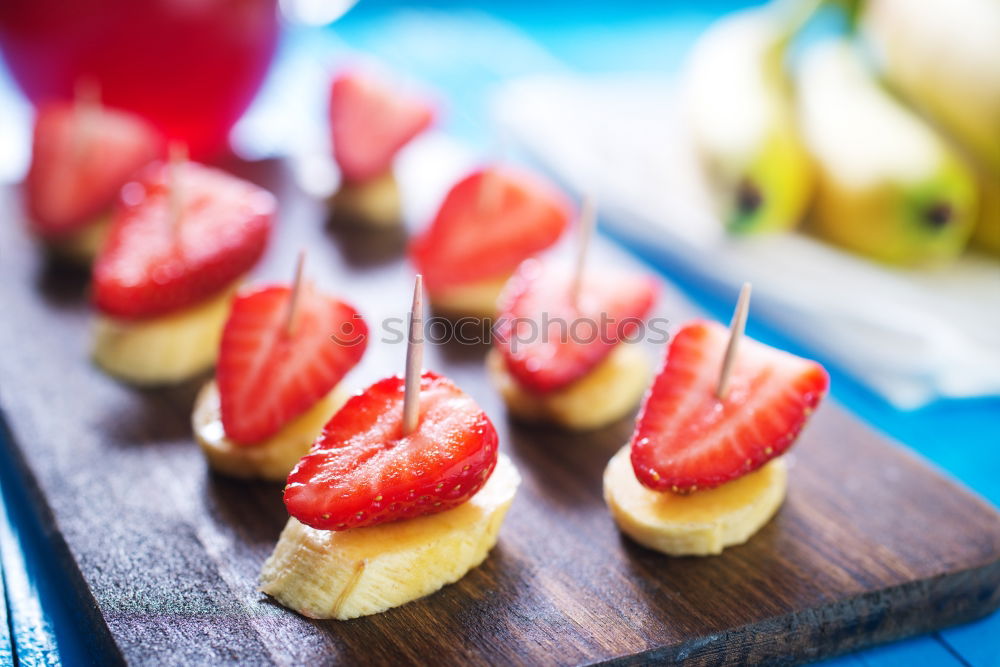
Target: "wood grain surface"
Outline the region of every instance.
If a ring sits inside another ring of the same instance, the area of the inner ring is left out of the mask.
[[[94,660],[146,664],[351,664],[575,664],[610,660],[624,664],[681,660],[694,664],[797,663],[980,617],[1000,605],[1000,518],[994,509],[827,401],[792,450],[789,497],[777,516],[751,542],[713,558],[671,558],[640,548],[619,535],[601,500],[601,470],[630,434],[631,420],[585,435],[510,424],[482,369],[486,347],[446,344],[427,348],[425,366],[448,374],[483,406],[500,430],[502,448],[517,463],[524,480],[494,551],[483,565],[429,598],[378,615],[346,622],[314,622],[287,611],[256,591],[257,574],[286,520],[280,485],[234,481],[208,472],[188,426],[192,402],[201,380],[170,389],[139,390],[117,383],[90,365],[86,275],[50,263],[25,234],[16,190],[0,193],[4,221],[0,228],[0,403],[18,455],[59,540],[55,555],[68,554],[79,571],[79,594],[95,620]],[[325,205],[300,193],[279,162],[238,165],[238,172],[275,190],[282,204],[277,233],[254,279],[289,279],[299,247],[309,247],[309,273],[319,284],[355,303],[376,331],[365,358],[347,380],[357,388],[402,369],[405,345],[384,341],[380,322],[407,312],[412,272],[402,257],[406,237],[400,233],[374,234],[327,226]],[[696,312],[665,283],[659,311],[676,325]],[[598,242],[593,263],[634,261],[606,244]],[[455,174],[435,173],[424,200]]]

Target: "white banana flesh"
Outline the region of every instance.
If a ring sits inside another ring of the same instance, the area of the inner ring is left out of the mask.
[[[92,355],[97,364],[110,374],[128,382],[139,385],[153,385],[177,383],[194,377],[210,369],[216,361],[222,332],[237,286],[235,284],[222,293],[190,308],[163,316],[140,320],[122,320],[99,315],[94,326],[94,341]]]
[[[562,389],[544,394],[538,394],[524,389],[508,371],[502,354],[493,348],[487,356],[487,368],[492,381],[504,400],[511,415],[520,420],[528,422],[549,422],[570,430],[592,430],[612,423],[624,417],[636,407],[647,388],[650,377],[650,365],[646,353],[636,344],[618,344],[602,362],[582,378]]]
[[[391,170],[385,174],[368,182],[356,184],[345,183],[332,197],[333,215],[335,220],[363,226],[379,228],[395,227],[402,223],[400,194],[396,178]]]
[[[621,531],[643,546],[674,556],[720,554],[726,547],[744,543],[769,521],[783,502],[787,486],[787,467],[784,459],[778,457],[752,473],[714,488],[685,495],[654,491],[643,486],[635,476],[631,462],[629,447],[624,447],[609,461],[604,474],[604,494],[606,502]]]
[[[436,312],[455,317],[470,317],[486,319],[495,317],[497,310],[497,302],[501,292],[510,276],[504,276],[499,278],[485,280],[441,289],[437,289],[430,293],[431,304]]]
[[[461,578],[471,569],[481,564],[497,541],[500,527],[520,482],[520,477],[512,462],[501,453],[495,470],[485,485],[467,502],[456,508],[436,514],[384,524],[341,531],[315,530],[290,517],[272,554],[264,564],[260,578],[260,590],[273,597],[285,606],[311,618],[330,618],[344,620],[377,613],[428,595]]]
[[[264,441],[248,445],[241,445],[227,437],[221,417],[220,397],[217,383],[213,379],[203,387],[196,400],[192,416],[192,424],[195,438],[202,449],[212,469],[226,475],[243,478],[252,478],[283,482],[300,458],[306,455],[328,421],[347,400],[348,392],[339,384],[309,409],[284,426],[279,432]]]

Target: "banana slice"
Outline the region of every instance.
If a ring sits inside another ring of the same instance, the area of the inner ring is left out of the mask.
[[[106,215],[91,222],[70,236],[51,243],[50,248],[53,254],[58,257],[66,259],[83,266],[88,266],[93,262],[104,242],[110,227],[110,216]]]
[[[642,486],[634,475],[629,448],[625,446],[610,460],[604,474],[604,496],[611,513],[621,530],[635,541],[649,548],[674,556],[720,554],[725,547],[744,543],[772,518],[784,499],[787,485],[787,466],[783,458],[775,459],[756,471],[715,488],[684,495],[654,491]]]
[[[397,182],[393,173],[389,171],[384,175],[365,183],[355,184],[344,184],[331,198],[334,219],[359,226],[390,227],[401,224],[401,200]]]
[[[123,380],[140,385],[150,385],[176,383],[193,377],[209,369],[216,360],[222,331],[229,312],[231,302],[237,288],[235,284],[223,293],[195,306],[169,315],[143,320],[130,321],[98,316],[94,328],[93,359],[107,372]]]
[[[323,531],[307,527],[293,518],[289,519],[272,554],[264,564],[260,578],[260,590],[278,600],[281,604],[311,618],[332,618],[344,620],[377,613],[433,593],[445,585],[456,581],[482,562],[496,542],[499,529],[520,482],[520,477],[512,462],[501,454],[494,472],[484,487],[465,504],[442,513],[347,531]]]
[[[216,381],[212,380],[203,387],[196,400],[192,416],[192,424],[195,438],[205,454],[211,467],[218,472],[240,478],[256,478],[283,482],[300,458],[306,454],[325,425],[348,398],[348,392],[339,384],[312,407],[287,424],[277,433],[265,441],[244,447],[226,437],[221,417],[220,397]]]
[[[487,367],[494,384],[503,398],[510,413],[518,419],[531,422],[547,421],[572,430],[594,429],[611,423],[625,416],[638,404],[648,385],[650,368],[647,356],[638,346],[619,343],[607,358],[585,376],[567,387],[556,392],[537,394],[525,390],[507,370],[502,354],[493,348],[487,356]]]
[[[455,286],[436,290],[429,295],[434,310],[447,316],[460,317],[492,318],[496,316],[496,306],[500,293],[510,276],[486,280],[459,286]]]

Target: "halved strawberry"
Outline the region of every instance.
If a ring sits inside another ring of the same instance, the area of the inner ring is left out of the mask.
[[[504,277],[516,269],[522,261],[552,245],[565,231],[573,209],[564,195],[537,175],[505,167],[494,167],[487,170],[475,171],[458,182],[449,192],[428,229],[411,244],[411,258],[422,274],[428,290]]]
[[[308,283],[301,286],[292,329],[287,327],[291,288],[283,286],[268,286],[241,293],[235,299],[223,332],[216,374],[220,394],[222,423],[227,436],[240,445],[253,445],[273,435],[294,418],[306,411],[335,387],[360,360],[366,348],[368,331],[365,322],[354,308],[333,297],[321,293]]]
[[[33,231],[45,239],[56,240],[76,231],[110,209],[122,185],[139,170],[162,154],[163,142],[153,128],[142,119],[126,112],[100,107],[61,103],[43,107],[39,110],[35,121],[31,163],[26,180],[27,204]]]
[[[544,265],[534,258],[525,261],[507,284],[500,299],[500,316],[495,329],[495,344],[505,358],[507,369],[524,388],[539,393],[557,390],[583,377],[603,360],[616,345],[634,335],[641,327],[655,300],[658,289],[655,281],[648,276],[593,270],[585,273],[577,301],[571,299],[572,273],[567,267],[552,264]]]
[[[263,254],[276,208],[275,199],[269,192],[227,173],[191,162],[176,166],[180,207],[171,202],[170,166],[159,163],[149,166],[136,181],[129,183],[122,189],[120,205],[116,210],[107,242],[96,260],[94,271],[94,297],[97,307],[105,314],[121,318],[146,318],[165,314],[197,303],[218,293],[248,271]]]
[[[334,156],[345,180],[350,183],[361,183],[383,175],[391,168],[393,158],[400,149],[431,124],[434,116],[434,107],[429,101],[411,92],[400,91],[394,84],[381,78],[373,72],[359,69],[349,69],[340,73],[333,81],[330,98],[330,121]]]
[[[829,380],[823,366],[747,338],[740,340],[725,399],[717,399],[715,392],[729,333],[727,328],[714,322],[696,321],[685,325],[671,341],[665,362],[644,401],[631,442],[631,459],[635,473],[641,484],[658,491],[688,492],[713,487],[744,475],[787,451],[828,389]]]
[[[301,460],[289,476],[283,499],[290,514],[298,520],[317,529],[342,530],[436,513],[458,506],[474,495],[491,475],[498,458],[498,438],[494,426],[477,404],[451,381],[432,372],[425,372],[421,378],[419,423],[415,432],[402,436],[403,377],[392,377],[379,381],[348,401],[326,426],[310,453]]]

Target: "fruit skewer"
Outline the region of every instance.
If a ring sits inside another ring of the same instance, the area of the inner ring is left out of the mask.
[[[177,383],[210,369],[215,361],[224,324],[238,284],[264,252],[276,210],[276,201],[269,192],[227,173],[186,160],[176,147],[172,161],[152,163],[122,188],[107,239],[93,267],[94,300],[97,311],[93,351],[94,360],[110,374],[132,383],[147,385]]]
[[[603,271],[585,271],[589,242],[597,218],[592,200],[585,201],[578,226],[579,240],[575,264],[569,270],[531,260],[526,261],[505,287],[500,300],[500,314],[495,345],[487,357],[487,370],[514,417],[526,421],[548,421],[573,431],[597,428],[621,419],[638,404],[649,378],[647,358],[639,346],[626,342],[642,329],[642,323],[655,301],[657,288],[649,277]]]
[[[410,245],[410,258],[424,280],[431,303],[435,310],[446,315],[491,318],[496,314],[497,298],[503,286],[521,262],[551,247],[565,231],[571,216],[571,206],[560,191],[536,174],[505,166],[494,165],[472,172],[455,184],[447,194],[430,225]]]
[[[260,576],[261,590],[291,609],[310,617],[344,619],[377,613],[429,594],[461,578],[485,559],[497,540],[499,530],[520,481],[516,467],[498,451],[497,434],[491,422],[474,401],[449,380],[432,372],[421,372],[422,346],[422,296],[418,277],[411,313],[405,377],[384,378],[349,400],[328,423],[309,454],[301,460],[289,476],[283,499],[291,516],[273,552],[264,565]]]
[[[717,324],[697,320],[687,324],[673,337],[664,362],[643,403],[630,443],[613,457],[604,472],[604,494],[607,505],[622,531],[643,546],[672,555],[716,555],[727,547],[745,542],[768,522],[782,504],[787,488],[787,466],[782,456],[793,443],[827,390],[828,378],[821,365],[745,338],[743,332],[749,306],[750,285],[744,284],[729,331]]]
[[[49,104],[38,109],[33,133],[31,162],[25,184],[25,195],[30,231],[58,257],[89,265],[98,252],[107,234],[112,210],[121,187],[142,168],[162,155],[165,143],[152,127],[140,118],[126,112],[103,107],[96,84],[88,80],[77,82],[75,101]]]
[[[191,421],[196,438],[213,470],[233,476],[283,481],[301,457],[306,454],[328,420],[349,397],[342,380],[361,360],[369,338],[365,322],[353,307],[316,289],[305,277],[305,252],[299,256],[291,286],[270,285],[247,290],[237,295],[223,332],[216,378],[205,385],[195,403]]]
[[[354,67],[339,73],[333,81],[330,97],[330,121],[333,155],[341,174],[341,186],[331,201],[335,221],[370,227],[393,227],[402,224],[400,193],[393,171],[393,161],[399,151],[432,124],[435,116],[434,105],[421,94],[400,92],[397,84],[371,67]]]

